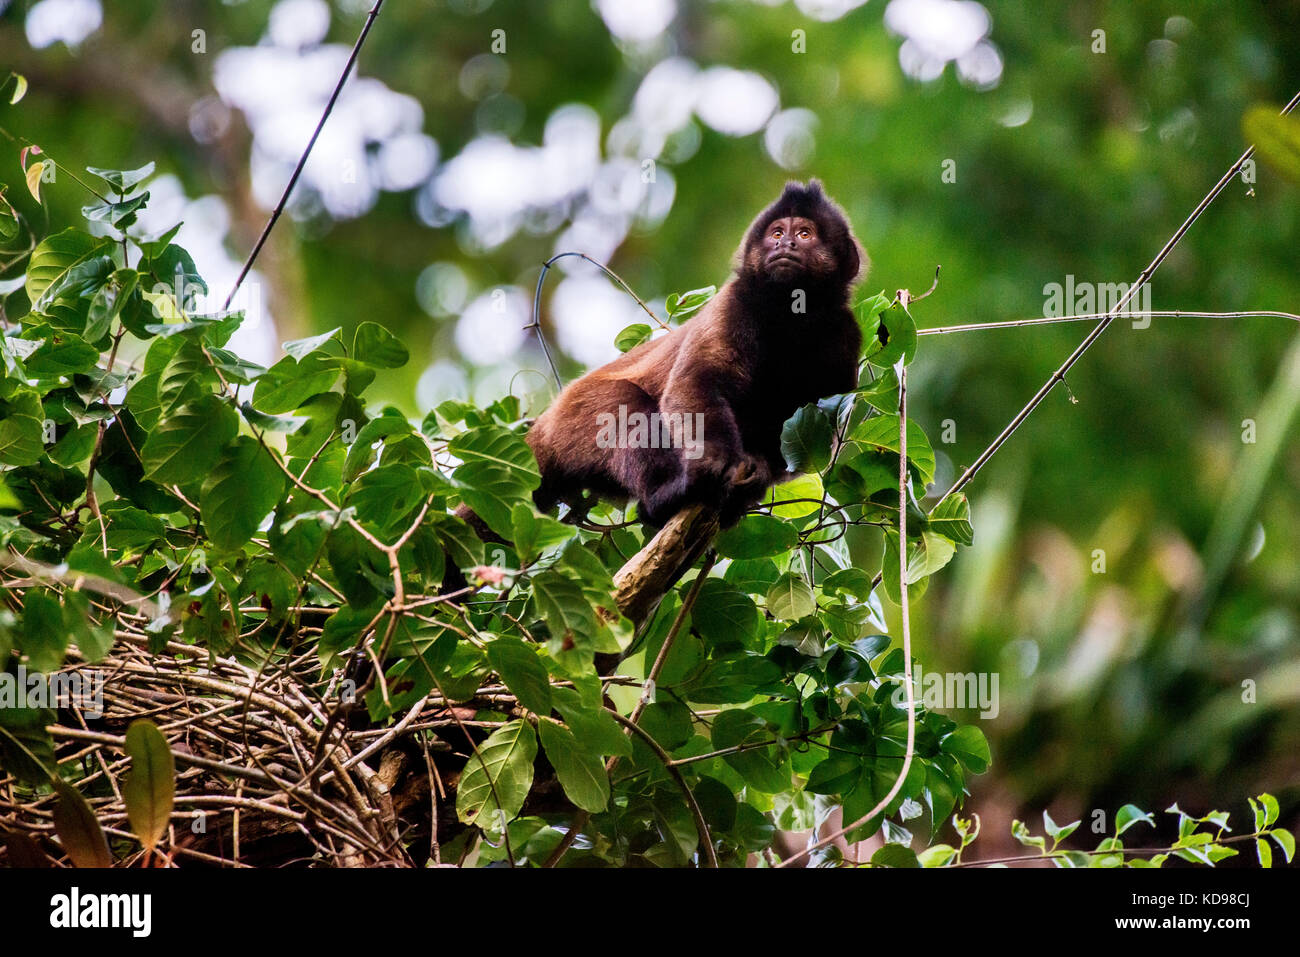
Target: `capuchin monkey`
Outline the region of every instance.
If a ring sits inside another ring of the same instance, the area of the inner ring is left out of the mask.
[[[802,405],[856,388],[862,335],[849,305],[850,291],[867,260],[842,211],[816,181],[788,183],[780,197],[753,221],[735,257],[734,275],[697,315],[665,335],[642,344],[568,385],[525,436],[540,466],[541,483],[533,498],[543,512],[562,502],[583,511],[585,494],[617,501],[637,500],[642,520],[659,527],[686,505],[701,503],[717,509],[723,527],[734,524],[776,482],[788,477],[780,443],[783,423]]]

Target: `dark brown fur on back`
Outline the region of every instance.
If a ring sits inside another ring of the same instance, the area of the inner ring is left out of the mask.
[[[755,219],[737,253],[735,274],[697,315],[684,324],[570,383],[537,421],[527,437],[540,466],[543,481],[534,498],[544,511],[561,501],[576,503],[585,491],[616,500],[637,499],[642,516],[658,526],[687,503],[715,503],[725,524],[732,524],[787,472],[780,448],[781,425],[803,404],[856,388],[861,333],[849,307],[849,293],[866,260],[842,212],[813,180],[808,185],[793,183]],[[633,422],[654,412],[667,422],[702,422],[702,443],[685,447],[608,447],[610,417]]]

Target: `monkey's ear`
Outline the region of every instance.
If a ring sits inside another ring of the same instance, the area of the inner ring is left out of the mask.
[[[842,244],[842,248],[838,253],[841,276],[846,283],[851,283],[860,278],[864,278],[870,265],[869,259],[863,247],[856,237],[849,233]]]

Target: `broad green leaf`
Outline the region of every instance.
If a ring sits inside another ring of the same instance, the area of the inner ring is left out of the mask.
[[[992,759],[988,743],[982,731],[972,725],[964,725],[959,727],[940,742],[940,748],[944,753],[954,755],[970,773],[981,774],[987,770]]]
[[[625,353],[650,339],[653,331],[651,326],[645,323],[636,323],[626,327],[619,332],[615,339],[615,346],[621,352]]]
[[[871,861],[872,867],[909,868],[920,868],[921,864],[915,852],[908,847],[897,843],[887,843],[873,854]]]
[[[708,578],[702,584],[691,614],[692,627],[713,646],[745,645],[757,634],[761,621],[761,617],[753,600],[733,585],[719,578]]]
[[[488,661],[517,699],[521,706],[541,716],[548,716],[551,711],[551,692],[549,675],[535,648],[520,639],[503,636],[488,642],[486,650]]]
[[[276,414],[292,412],[305,404],[312,396],[330,391],[339,381],[341,372],[338,366],[330,362],[330,357],[314,353],[299,360],[289,355],[276,363],[257,380],[252,401],[254,406],[263,413]]]
[[[458,785],[456,804],[458,818],[465,824],[478,824],[482,827],[495,829],[517,816],[532,785],[537,747],[536,733],[526,721],[514,720],[493,732],[468,759]]]
[[[331,339],[335,339],[341,331],[340,326],[311,337],[283,342],[282,347],[285,353],[296,360],[303,360],[311,353],[322,349]]]
[[[829,465],[834,427],[830,416],[814,403],[802,407],[783,424],[781,435],[781,451],[791,472],[819,472]]]
[[[1264,839],[1256,839],[1256,844],[1257,852],[1261,867],[1269,870],[1272,866],[1272,852],[1271,847]]]
[[[391,332],[380,324],[371,321],[367,321],[360,324],[355,333],[352,359],[380,368],[400,368],[409,361],[409,352],[406,346]]]
[[[34,250],[28,263],[26,285],[26,293],[30,302],[36,304],[52,284],[61,280],[74,267],[107,251],[112,245],[110,240],[92,237],[78,229],[69,228],[46,238]]]
[[[573,526],[564,524],[548,516],[537,514],[531,504],[518,503],[511,510],[511,519],[514,532],[512,540],[521,562],[527,563],[535,559],[540,552],[560,544],[573,537],[575,530]]]
[[[64,625],[63,611],[58,598],[44,588],[29,588],[24,596],[22,623],[19,647],[28,657],[29,669],[49,674],[59,669],[62,665],[70,637]]]
[[[751,559],[775,555],[791,550],[798,543],[798,530],[793,526],[775,517],[758,514],[751,514],[746,516],[735,526],[722,532],[716,539],[715,546],[721,556],[738,559]]]
[[[1117,811],[1115,824],[1117,836],[1121,835],[1136,823],[1143,821],[1154,827],[1155,823],[1153,816],[1148,812],[1143,811],[1133,804],[1126,804]]]
[[[131,827],[146,851],[152,850],[167,832],[174,800],[175,772],[173,757],[166,739],[155,725],[147,719],[137,719],[128,727],[124,746],[132,764],[122,786],[122,795]]]
[[[598,629],[594,609],[584,594],[580,582],[553,569],[547,569],[531,577],[533,592],[532,599],[538,615],[546,620],[552,639],[551,650],[553,654],[573,647],[590,648]]]
[[[263,520],[275,507],[283,493],[286,480],[282,471],[263,446],[250,436],[237,436],[221,450],[219,459],[203,483],[200,501],[201,516],[208,535],[220,549],[235,550],[246,545]]]
[[[1275,828],[1267,832],[1270,837],[1277,843],[1284,853],[1288,864],[1294,859],[1296,848],[1296,842],[1292,833],[1288,830],[1280,828]]]
[[[604,763],[596,752],[579,740],[573,732],[551,719],[543,717],[538,724],[542,746],[567,796],[578,807],[591,813],[598,813],[607,807],[610,795],[610,786]]]
[[[969,546],[973,541],[973,530],[971,525],[969,505],[965,495],[960,493],[942,500],[927,516],[927,527],[960,545]]]
[[[821,508],[825,493],[821,476],[816,471],[796,476],[773,486],[764,497],[763,504],[773,506],[771,512],[776,518],[787,519],[798,518],[811,514]],[[774,504],[783,502],[787,504]]]
[[[47,338],[24,362],[29,374],[38,378],[54,378],[88,372],[96,366],[100,357],[100,351],[74,334],[64,334]]]
[[[0,398],[0,462],[15,466],[35,465],[40,460],[45,450],[43,441],[45,415],[39,395],[33,390],[19,386],[7,398]]]
[[[565,722],[585,747],[603,756],[608,755],[631,756],[633,752],[631,739],[617,721],[601,707],[599,700],[589,706],[582,702],[576,689],[562,687],[552,687],[551,692],[555,708],[559,711]],[[603,689],[597,686],[597,695],[603,695]]]
[[[896,414],[874,416],[865,420],[854,432],[853,437],[858,443],[898,453],[900,449],[899,422]],[[923,430],[915,420],[909,419],[907,431],[908,459],[910,464],[918,469],[924,484],[928,485],[934,481],[935,465],[934,453]]]
[[[206,475],[216,463],[224,446],[234,437],[238,429],[238,417],[227,404],[212,394],[182,406],[173,416],[159,422],[149,435],[140,453],[146,477],[163,485],[184,484]]]
[[[714,719],[711,737],[715,749],[722,750],[745,744],[759,744],[772,741],[771,746],[729,753],[723,759],[751,786],[764,793],[775,794],[789,789],[791,785],[789,764],[780,755],[775,745],[775,736],[761,717],[743,709],[729,709],[721,711]]]
[[[816,602],[812,590],[802,577],[792,572],[788,572],[781,576],[768,592],[766,598],[767,607],[773,616],[780,620],[793,621],[809,616],[816,610]]]
[[[87,171],[103,180],[120,193],[126,192],[152,175],[155,169],[155,162],[150,162],[135,170],[126,171],[87,167]]]
[[[666,299],[666,310],[671,320],[684,321],[697,311],[713,297],[717,290],[717,286],[711,285],[684,292],[669,294]]]

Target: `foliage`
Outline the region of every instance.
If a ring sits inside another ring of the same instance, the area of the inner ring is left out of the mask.
[[[539,864],[556,847],[576,808],[593,813],[584,841],[565,862],[688,864],[708,839],[724,865],[768,851],[776,829],[811,828],[820,799],[843,805],[846,821],[856,820],[890,789],[903,761],[907,721],[894,695],[903,680],[903,652],[888,635],[873,575],[852,563],[843,536],[852,526],[894,527],[897,519],[898,429],[896,363],[915,345],[915,328],[904,309],[877,295],[859,309],[869,345],[861,389],[801,409],[782,435],[792,467],[805,471],[717,540],[719,562],[687,611],[689,575],[637,632],[611,597],[612,574],[645,541],[639,526],[602,506],[595,526],[565,524],[536,511],[529,495],[539,482],[518,401],[442,403],[417,426],[393,407],[371,407],[365,393],[381,372],[406,363],[407,349],[377,322],[284,344],[285,356],[267,370],[241,359],[225,347],[241,315],[192,315],[184,291],[203,282],[186,251],[169,241],[129,235],[134,216],[147,202],[145,171],[92,170],[104,198],[84,210],[96,232],[67,228],[36,243],[5,310],[20,317],[4,338],[0,449],[7,506],[0,518],[0,543],[22,559],[33,581],[7,590],[3,658],[46,673],[101,660],[139,595],[157,608],[144,631],[152,656],[222,657],[270,670],[313,649],[320,668],[309,694],[328,712],[363,700],[366,725],[383,729],[430,699],[441,709],[464,704],[482,734],[454,726],[441,732],[458,750],[472,738],[455,787],[461,834],[444,837],[443,853]],[[981,731],[919,707],[916,758],[888,812],[892,842],[924,822],[925,840],[933,840],[991,758]],[[130,822],[147,849],[157,844],[172,804],[170,757],[153,725],[136,724],[125,737],[136,768],[125,785]],[[50,732],[21,709],[0,709],[4,770],[32,789],[58,781]],[[971,536],[967,503],[959,498],[936,520],[910,523],[908,584],[916,591]],[[624,729],[647,670],[679,616],[684,619],[634,735]],[[931,482],[935,459],[922,429],[908,422],[912,479]],[[463,501],[510,545],[485,545],[454,510]],[[713,290],[700,290],[675,300],[678,319],[698,308]],[[441,596],[450,563],[469,578],[466,588]],[[85,834],[86,808],[68,796],[69,816]],[[883,826],[878,816],[850,836],[865,839]],[[616,673],[597,669],[598,656],[620,656]],[[622,759],[612,780],[604,761]],[[898,556],[895,532],[883,554]]]

